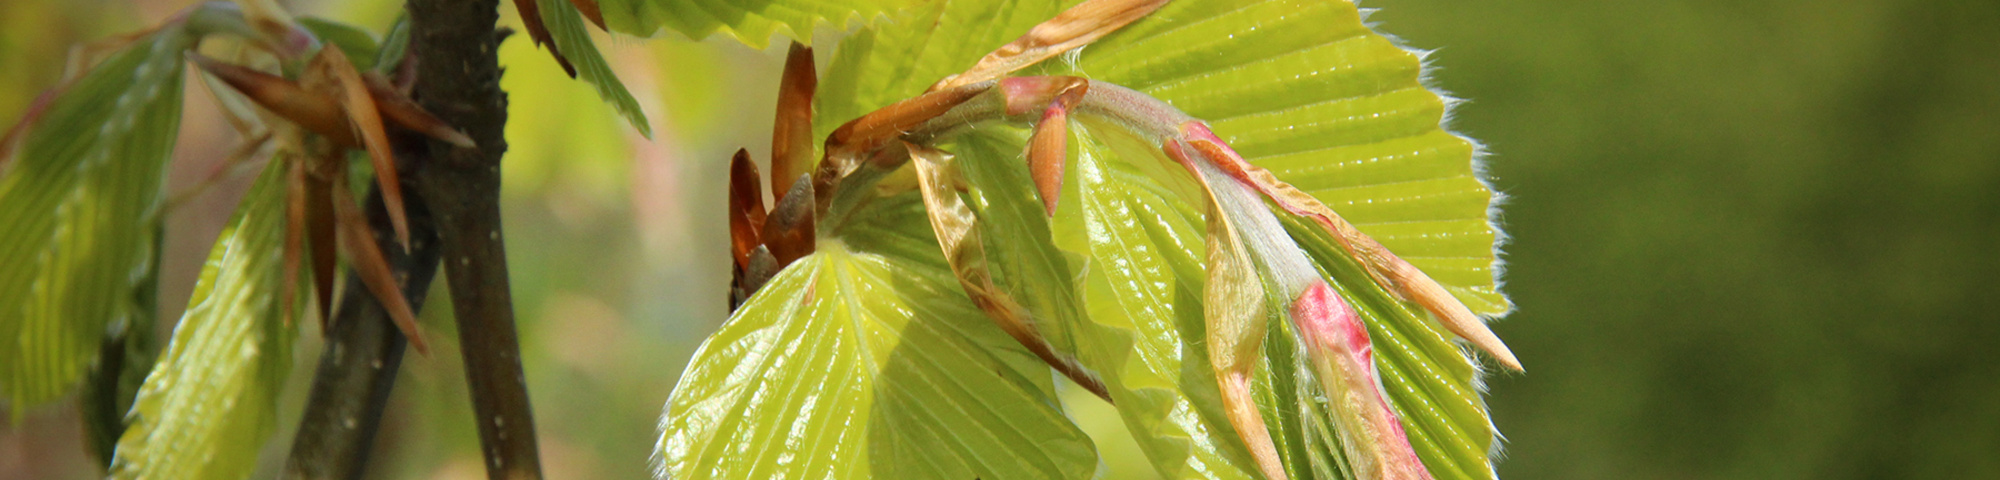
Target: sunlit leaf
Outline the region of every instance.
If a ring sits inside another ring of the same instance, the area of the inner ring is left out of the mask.
[[[1498,314],[1511,308],[1494,284],[1496,228],[1488,220],[1493,194],[1474,169],[1475,143],[1439,126],[1449,100],[1421,84],[1421,56],[1364,26],[1355,5],[1342,1],[1302,0],[1217,0],[1176,2],[1083,50],[1076,63],[1078,73],[1143,91],[1213,125],[1213,130],[1245,157],[1319,199],[1399,255],[1424,270],[1477,313]]]
[[[1030,0],[961,0],[936,2],[902,12],[878,27],[866,28],[843,40],[821,84],[816,101],[815,138],[823,138],[839,125],[890,103],[920,94],[935,81],[969,67],[982,56],[1061,11],[1057,2]]]
[[[227,479],[247,477],[256,464],[258,448],[275,427],[278,396],[290,367],[291,346],[296,337],[296,325],[286,325],[279,311],[283,285],[281,271],[285,224],[285,174],[276,159],[250,188],[229,227],[224,230],[204,267],[187,309],[158,363],[141,388],[128,419],[131,423],[118,444],[110,471],[112,479]]]
[[[1190,185],[1163,185],[1146,167],[1158,168],[1171,161],[1136,139],[1119,138],[1119,132],[1073,126],[1071,169],[1055,224],[1056,244],[1083,257],[1077,268],[1084,273],[1082,300],[1090,322],[1083,327],[1084,360],[1104,375],[1127,425],[1159,472],[1168,478],[1258,478],[1256,466],[1224,414],[1205,345],[1201,341],[1206,331],[1202,305],[1204,233],[1199,200]],[[1266,411],[1267,422],[1280,417]]]
[[[636,129],[649,138],[652,134],[649,122],[637,101],[628,91],[612,70],[590,36],[588,28],[582,16],[569,0],[536,0],[543,22],[550,32],[557,49],[571,61],[576,68],[579,79],[591,84],[603,100],[609,104]]]
[[[973,160],[956,162],[957,168],[970,188],[967,195],[977,216],[989,268],[999,286],[1026,308],[1041,331],[1060,352],[1075,352],[1077,348],[1073,330],[1084,320],[1068,261],[1052,242],[1045,212],[1029,180],[1026,164],[1014,158],[1022,142],[1018,135],[1006,135],[995,129],[976,135],[967,135],[953,146]]]
[[[713,33],[722,32],[754,48],[763,48],[774,33],[782,33],[801,42],[809,42],[813,27],[823,22],[842,29],[848,21],[867,21],[880,14],[918,3],[913,0],[766,0],[744,1],[720,0],[597,0],[607,28],[618,32],[648,37],[666,28],[692,38],[701,39]]]
[[[1049,372],[974,308],[935,252],[921,262],[854,248],[841,240],[822,238],[819,252],[789,266],[740,308],[696,353],[667,407],[659,449],[666,478],[1059,478],[1087,478],[1096,466],[1095,451],[1087,438],[1063,416],[1047,386]]]
[[[152,292],[138,290],[155,268],[154,248],[162,198],[163,169],[170,156],[179,127],[183,70],[181,51],[192,46],[196,38],[180,25],[170,25],[134,41],[61,90],[38,118],[30,118],[12,154],[0,163],[0,263],[0,363],[0,387],[17,411],[59,396],[75,385],[95,353],[107,325],[151,312]]]
[[[1178,1],[1081,52],[1040,68],[1131,86],[1215,124],[1214,130],[1252,160],[1321,199],[1444,284],[1477,312],[1497,315],[1510,307],[1494,287],[1496,230],[1487,221],[1491,194],[1474,169],[1474,144],[1439,127],[1449,100],[1420,84],[1421,58],[1364,26],[1351,3],[1291,0]],[[1052,257],[1028,245],[989,255],[997,271],[1019,275],[1038,262],[1066,265],[1072,278],[1044,283],[1080,296],[1085,322],[1071,327],[1076,352],[1107,381],[1125,421],[1161,474],[1176,478],[1256,478],[1255,467],[1223,415],[1202,338],[1203,237],[1200,193],[1180,167],[1160,153],[1158,144],[1104,124],[1075,127],[1070,161],[1050,236],[1064,254]],[[1419,455],[1438,478],[1492,478],[1489,455],[1495,436],[1477,387],[1477,368],[1425,311],[1394,300],[1316,230],[1293,228],[1293,233],[1318,261],[1337,291],[1354,303],[1374,339],[1385,385]],[[961,0],[911,10],[845,40],[820,86],[817,126],[821,137],[846,120],[920,91],[1058,11],[1058,3]],[[1257,398],[1292,476],[1333,478],[1345,470],[1318,387],[1286,322],[1274,320],[1255,382]],[[1009,215],[1007,199],[984,194],[1010,182],[1031,196],[1020,154],[1022,139],[988,129],[971,140],[947,145],[961,164],[993,169],[968,194],[987,203],[980,219],[1007,241],[1036,244],[1035,216]],[[931,246],[882,236],[891,258]],[[869,219],[873,224],[922,220],[920,212],[907,219]]]

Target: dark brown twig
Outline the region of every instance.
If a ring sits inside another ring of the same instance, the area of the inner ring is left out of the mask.
[[[361,479],[407,343],[375,296],[366,293],[358,275],[350,272],[337,316],[326,333],[326,343],[300,427],[281,479]],[[439,248],[433,223],[421,195],[410,195],[407,213],[411,236],[411,250],[405,254],[388,228],[389,220],[379,191],[371,187],[366,212],[377,243],[400,282],[402,293],[413,309],[420,309],[439,262]]]
[[[478,148],[462,148],[442,142],[430,142],[430,156],[414,166],[417,189],[428,201],[438,229],[446,275],[451,292],[470,393],[489,477],[495,480],[542,479],[534,427],[514,319],[499,208],[500,162],[507,145],[502,131],[507,118],[507,96],[499,84],[501,73],[496,54],[505,32],[497,30],[498,0],[410,0],[408,7],[412,29],[412,53],[418,57],[416,96],[425,110],[462,129],[474,140]]]

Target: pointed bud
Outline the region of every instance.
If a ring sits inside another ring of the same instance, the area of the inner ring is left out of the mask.
[[[1059,104],[1053,103],[1046,108],[1041,120],[1033,129],[1026,156],[1032,178],[1048,216],[1054,217],[1063,180],[1063,171],[1067,153],[1067,111]]]
[[[774,194],[783,195],[789,186],[808,171],[812,162],[814,151],[812,126],[813,102],[817,81],[812,49],[794,41],[788,53],[780,84],[771,149],[771,188]],[[782,201],[782,196],[773,201]]]
[[[733,258],[737,268],[747,268],[751,252],[764,244],[760,231],[766,220],[766,215],[761,188],[761,179],[754,163],[746,150],[740,149],[732,158],[731,165],[728,198],[728,215]]]
[[[759,231],[761,238],[777,261],[779,269],[815,251],[816,234],[815,227],[814,189],[810,177],[802,176],[797,179],[781,201],[777,202],[771,209]]]
[[[1256,265],[1229,218],[1219,206],[1212,192],[1207,207],[1207,265],[1203,302],[1207,344],[1211,366],[1217,378],[1225,415],[1268,480],[1285,480],[1287,476],[1277,449],[1252,395],[1251,376],[1263,355],[1261,349],[1266,330],[1265,289]]]
[[[339,48],[324,47],[312,60],[303,76],[308,86],[319,85],[326,90],[321,93],[337,99],[351,132],[357,136],[370,157],[396,239],[407,253],[409,249],[409,233],[397,166],[389,144],[380,112],[366,82]]]

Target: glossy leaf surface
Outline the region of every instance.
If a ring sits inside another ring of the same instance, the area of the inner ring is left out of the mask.
[[[281,268],[285,227],[285,178],[280,157],[252,185],[230,225],[225,229],[211,253],[184,314],[158,363],[141,388],[128,417],[129,425],[113,456],[110,477],[118,479],[245,479],[256,465],[258,449],[245,447],[262,444],[275,427],[278,398],[289,370],[296,326],[284,324],[279,297],[284,295]]]
[[[1475,144],[1440,127],[1449,100],[1421,84],[1421,56],[1364,26],[1355,5],[1341,1],[1301,0],[1218,0],[1176,2],[1083,50],[1075,65],[1079,74],[1133,88],[1166,101],[1213,126],[1213,130],[1249,160],[1316,197],[1403,258],[1421,268],[1477,313],[1500,314],[1512,307],[1494,287],[1496,230],[1487,217],[1493,196],[1474,169]]]
[[[1049,390],[1049,370],[997,329],[970,303],[936,253],[923,260],[908,260],[823,238],[819,252],[791,265],[742,306],[697,352],[667,408],[660,447],[664,476],[673,478],[1085,478],[1096,467],[1095,451],[1088,439],[1063,416]],[[884,236],[863,242],[878,242],[903,235],[895,232],[875,232]]]
[[[1213,123],[1214,130],[1247,158],[1311,193],[1445,285],[1476,312],[1498,315],[1511,307],[1494,288],[1496,230],[1487,221],[1492,195],[1473,168],[1474,143],[1440,128],[1448,100],[1420,84],[1421,58],[1364,26],[1354,5],[1337,1],[1255,0],[1183,0],[1172,4],[1083,50],[1023,73],[1069,73],[1132,87]],[[1203,339],[1203,221],[1201,190],[1150,140],[1087,119],[1072,126],[1068,167],[1054,219],[1043,218],[1021,154],[1027,135],[1013,129],[985,127],[947,144],[967,182],[966,198],[977,207],[994,277],[1022,279],[1037,293],[1070,296],[1050,303],[1051,321],[1076,323],[1046,326],[1105,380],[1125,422],[1159,472],[1171,478],[1257,478],[1256,468],[1224,416]],[[1437,478],[1493,478],[1488,456],[1496,436],[1480,396],[1476,367],[1427,312],[1391,298],[1325,236],[1281,214],[1340,294],[1354,304],[1375,342],[1377,367],[1419,455]],[[842,122],[916,93],[1061,10],[1056,2],[959,0],[915,8],[844,40],[821,86],[815,132],[822,137]],[[1339,478],[1346,469],[1318,385],[1287,323],[1274,316],[1253,383],[1257,401],[1293,478]],[[935,244],[906,235],[854,234],[852,239],[879,238],[884,258],[934,256]],[[893,231],[895,222],[922,223],[923,213],[865,219],[872,232]],[[881,190],[895,192],[893,175]],[[1060,314],[1080,307],[1082,316]]]
[[[10,153],[0,160],[0,249],[0,349],[0,388],[17,411],[54,398],[74,387],[95,352],[107,325],[152,312],[150,279],[154,271],[163,174],[179,129],[183,71],[181,52],[197,40],[183,26],[169,25],[124,47],[57,92],[44,111],[27,119]]]

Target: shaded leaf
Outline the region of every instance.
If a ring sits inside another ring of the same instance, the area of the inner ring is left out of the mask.
[[[156,268],[154,249],[161,206],[163,174],[179,128],[183,70],[181,51],[192,46],[197,38],[184,27],[175,23],[136,40],[66,86],[22,134],[17,147],[0,165],[0,251],[0,364],[0,386],[16,411],[52,399],[74,386],[95,353],[107,325],[151,312],[152,291],[139,291]]]
[[[279,296],[292,294],[282,290],[281,268],[285,223],[285,177],[282,159],[275,159],[249,190],[234,218],[213,249],[185,312],[157,365],[141,387],[129,417],[130,423],[114,454],[109,476],[119,479],[223,479],[247,477],[256,464],[258,449],[245,446],[261,445],[275,426],[278,397],[289,369],[296,328],[281,321]]]
[[[569,0],[534,0],[539,6],[540,15],[551,36],[556,48],[574,64],[578,78],[592,85],[603,100],[611,106],[645,137],[651,138],[652,133],[649,122],[637,101],[619,80],[597,48],[581,15]]]
[[[789,266],[747,302],[696,353],[668,405],[660,445],[661,471],[668,478],[1085,478],[1096,466],[1095,450],[1086,437],[1065,418],[1047,389],[1048,371],[983,317],[958,287],[932,245],[926,261],[914,261],[862,250],[835,239],[822,239],[818,252]]]
[[[365,71],[375,68],[377,60],[381,56],[380,47],[374,35],[364,29],[351,25],[317,17],[304,16],[296,19],[297,23],[326,43],[340,49],[352,63],[356,69]]]

